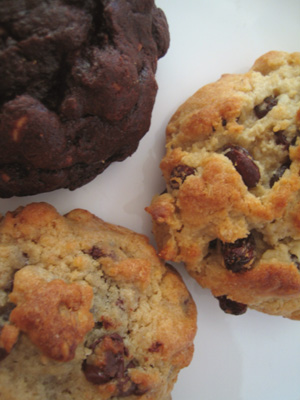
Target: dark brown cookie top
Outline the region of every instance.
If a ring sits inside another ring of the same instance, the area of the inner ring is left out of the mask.
[[[122,160],[135,151],[139,141],[149,128],[152,110],[157,90],[155,75],[157,60],[165,54],[169,45],[169,35],[167,23],[163,12],[155,6],[154,1],[97,1],[55,0],[50,3],[40,0],[24,2],[3,0],[0,6],[0,196],[25,195],[48,191],[63,187],[74,189],[91,180],[113,161]]]

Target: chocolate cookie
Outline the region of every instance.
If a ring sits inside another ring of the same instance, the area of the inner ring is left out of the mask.
[[[64,216],[59,215],[55,209],[46,203],[35,203],[6,214],[0,224],[0,400],[31,400],[122,399],[168,399],[179,371],[190,363],[193,353],[193,342],[196,331],[196,310],[195,305],[181,278],[175,270],[161,262],[146,237],[121,227],[108,224],[86,211],[77,209]]]
[[[141,138],[149,129],[152,110],[157,90],[155,75],[158,59],[166,53],[169,45],[169,31],[164,13],[150,0],[129,1],[123,0],[54,0],[50,2],[44,0],[20,1],[2,0],[0,7],[0,197],[22,196],[51,191],[58,188],[68,188],[72,190],[90,181],[103,171],[111,162],[123,160],[135,151]]]
[[[160,255],[165,259],[184,262],[189,273],[204,287],[210,288],[212,292],[220,301],[221,308],[227,312],[238,314],[245,312],[247,306],[266,313],[300,319],[300,161],[300,53],[289,53],[273,51],[260,57],[249,72],[244,74],[224,75],[216,82],[205,86],[188,99],[175,113],[167,126],[167,152],[161,163],[161,168],[167,184],[167,192],[154,198],[148,210],[152,216],[154,229]]]

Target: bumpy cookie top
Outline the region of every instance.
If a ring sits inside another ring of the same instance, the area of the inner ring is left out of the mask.
[[[0,196],[26,195],[49,191],[62,187],[74,189],[91,180],[114,160],[122,160],[136,150],[139,140],[149,129],[151,114],[157,90],[155,75],[157,60],[165,54],[169,45],[169,35],[167,23],[163,12],[156,7],[153,0],[130,1],[126,0],[54,0],[50,2],[43,0],[19,1],[2,0],[0,7]]]
[[[153,217],[154,229],[161,256],[166,259],[184,261],[188,270],[202,286],[211,288],[213,294],[223,300],[227,298],[243,304],[268,313],[300,319],[300,225],[299,221],[300,197],[300,53],[289,53],[272,51],[260,57],[248,73],[223,75],[219,80],[200,89],[177,110],[167,126],[167,152],[160,165],[167,184],[167,192],[154,198],[148,210]]]
[[[6,214],[0,225],[0,400],[97,399],[168,399],[179,370],[190,363],[193,352],[193,341],[196,331],[196,307],[182,280],[174,270],[161,262],[145,237],[121,227],[108,224],[84,210],[74,210],[65,216],[60,216],[53,207],[45,203],[35,203]]]

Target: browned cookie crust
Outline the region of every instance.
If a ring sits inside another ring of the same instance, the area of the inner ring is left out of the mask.
[[[106,223],[85,210],[73,210],[65,216],[60,216],[52,206],[42,203],[28,205],[6,215],[0,223],[0,400],[99,400],[118,399],[169,400],[171,391],[181,369],[190,363],[193,353],[193,342],[196,331],[196,307],[180,276],[170,267],[164,265],[148,242],[147,238],[124,228]]]
[[[153,0],[55,0],[51,1],[39,0],[22,1],[1,0],[0,5],[0,197],[20,196],[50,191],[59,188],[68,188],[72,190],[88,182],[105,169],[111,162],[123,160],[135,151],[142,136],[148,131],[157,89],[155,74],[158,59],[166,53],[169,45],[169,35],[167,23],[163,12],[156,7]]]
[[[219,300],[221,308],[227,312],[238,314],[245,312],[247,306],[271,314],[300,319],[300,161],[300,53],[273,52],[266,54],[259,58],[248,73],[222,76],[219,80],[200,89],[179,108],[167,126],[167,151],[161,166],[167,185],[167,192],[154,198],[148,210],[153,217],[154,229],[161,256],[166,259],[184,262],[189,273],[204,287],[208,287]]]

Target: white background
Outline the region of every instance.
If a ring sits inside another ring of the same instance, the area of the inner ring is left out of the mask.
[[[159,88],[150,129],[134,155],[121,163],[112,164],[103,174],[87,185],[74,191],[60,190],[51,193],[22,198],[0,199],[0,213],[34,201],[46,201],[54,205],[60,213],[65,213],[74,208],[85,208],[109,222],[119,224],[149,236],[153,244],[150,216],[143,210],[150,202],[153,195],[162,192],[164,185],[159,168],[160,160],[164,153],[164,133],[167,122],[178,106],[204,84],[217,80],[221,74],[246,72],[252,65],[257,57],[270,50],[300,51],[300,0],[157,0],[156,4],[164,10],[168,19],[171,37],[171,46],[166,56],[159,61],[157,76]],[[300,322],[262,314],[251,310],[241,316],[231,316],[223,313],[209,291],[201,288],[178,266],[196,302],[198,311],[198,330],[193,361],[189,367],[181,371],[173,392],[173,400],[300,400]]]

